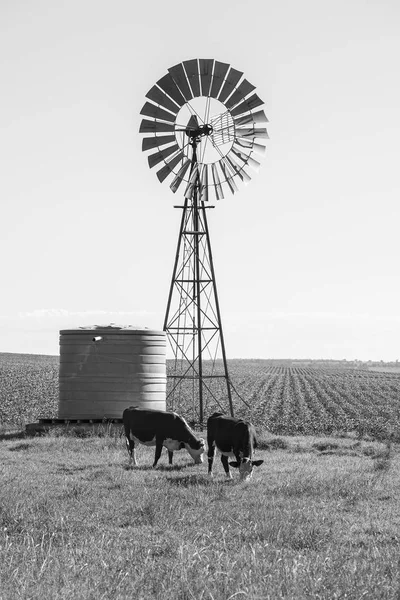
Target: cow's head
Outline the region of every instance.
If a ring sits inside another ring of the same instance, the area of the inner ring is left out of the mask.
[[[249,458],[242,458],[240,462],[234,461],[229,461],[229,465],[235,468],[239,468],[240,480],[247,480],[251,478],[253,473],[253,467],[257,467],[261,465],[265,460],[258,460],[254,461]]]
[[[192,444],[186,443],[184,444],[188,452],[194,460],[195,464],[199,464],[203,463],[203,454],[205,450],[205,440],[201,438],[197,440],[190,443]]]

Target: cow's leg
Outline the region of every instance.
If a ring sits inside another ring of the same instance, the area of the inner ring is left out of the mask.
[[[228,457],[222,454],[221,455],[221,461],[225,471],[227,478],[232,479],[232,473],[231,475],[228,459]]]
[[[215,454],[215,442],[213,443],[212,441],[208,440],[208,474],[211,478],[213,476],[212,474],[212,470],[213,462]]]
[[[172,465],[173,461],[173,452],[169,450],[168,449],[169,465]]]
[[[155,457],[153,465],[154,468],[156,466],[158,461],[160,458],[162,451],[164,438],[156,437],[156,442]]]
[[[135,442],[131,438],[127,436],[126,438],[126,442],[128,453],[132,462],[134,466],[137,466],[137,462],[135,452]]]

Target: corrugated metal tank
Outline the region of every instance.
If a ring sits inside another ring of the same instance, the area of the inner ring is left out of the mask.
[[[166,411],[166,337],[164,332],[138,328],[111,325],[113,326],[98,326],[60,331],[59,407],[57,416],[61,419],[88,419],[121,418],[124,409],[132,405]]]

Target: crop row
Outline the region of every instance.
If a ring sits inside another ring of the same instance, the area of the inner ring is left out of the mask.
[[[381,373],[364,370],[347,369],[299,368],[270,367],[253,361],[240,361],[236,370],[236,364],[230,365],[229,373],[232,384],[232,394],[234,411],[236,415],[248,418],[261,430],[267,429],[276,434],[327,434],[354,431],[385,437],[394,433],[400,442],[400,375],[396,373]],[[198,416],[199,399],[196,391],[185,388],[180,399],[175,399],[173,408],[179,411],[189,419],[194,415],[194,422]],[[214,410],[230,411],[226,387],[218,380],[212,394],[204,401],[206,416]]]
[[[390,432],[398,434],[400,422],[400,375],[394,374],[347,370],[327,371],[320,369],[304,369],[299,372],[289,369],[278,372],[274,369],[267,368],[247,377],[245,381],[238,386],[239,393],[245,399],[250,397],[253,389],[257,388],[261,391],[256,397],[252,397],[251,408],[252,420],[261,428],[267,428],[278,434],[308,434],[340,432],[358,430],[376,435],[386,435]],[[236,402],[237,410],[240,411],[240,397]],[[236,376],[231,373],[233,381]]]

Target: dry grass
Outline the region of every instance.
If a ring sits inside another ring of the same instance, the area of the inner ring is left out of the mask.
[[[394,599],[400,597],[399,577],[400,507],[398,500],[400,488],[399,454],[391,447],[384,469],[375,466],[384,447],[375,446],[375,455],[366,455],[361,447],[356,453],[326,454],[312,448],[311,440],[304,441],[302,452],[293,451],[294,446],[258,452],[265,462],[248,484],[226,482],[219,459],[215,466],[215,481],[209,481],[205,466],[191,466],[187,454],[177,452],[174,467],[167,467],[167,456],[162,456],[160,469],[151,469],[153,450],[141,447],[139,468],[130,468],[123,440],[118,437],[73,438],[49,436],[42,438],[6,439],[0,442],[1,485],[0,490],[0,598],[60,599],[160,599],[189,600],[272,599]],[[348,443],[337,439],[338,449]]]

